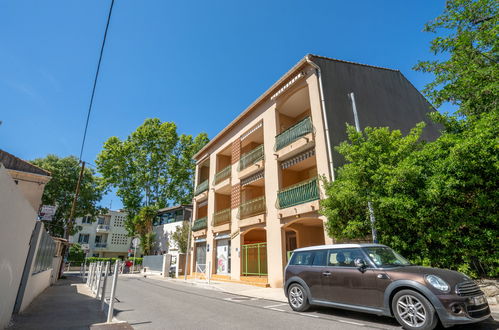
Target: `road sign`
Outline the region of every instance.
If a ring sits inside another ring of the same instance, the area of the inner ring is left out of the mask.
[[[51,221],[52,221],[57,209],[57,206],[47,205],[43,205],[40,210],[38,218],[38,220]]]
[[[135,237],[132,241],[132,245],[134,249],[135,247],[135,249],[139,246],[140,242],[140,239],[136,237],[136,239]]]

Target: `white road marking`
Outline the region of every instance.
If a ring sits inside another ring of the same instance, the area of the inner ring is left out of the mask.
[[[366,324],[364,324],[356,322],[343,320],[339,319],[335,319],[335,321],[336,321],[349,324],[361,326],[366,326]]]
[[[284,312],[286,311],[281,309],[275,308],[267,308],[275,311]]]
[[[317,318],[319,318],[319,316],[307,313],[297,313],[304,316],[305,316]]]
[[[282,303],[280,304],[268,306],[264,306],[264,308],[271,308],[275,307],[289,305],[286,303]]]

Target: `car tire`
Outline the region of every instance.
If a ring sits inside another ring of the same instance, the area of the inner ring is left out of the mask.
[[[404,329],[411,330],[432,330],[438,325],[438,318],[435,309],[428,299],[418,292],[411,290],[401,290],[395,294],[392,300],[392,310],[395,317],[399,323]]]
[[[308,299],[307,291],[305,290],[303,286],[297,283],[292,283],[288,288],[288,301],[291,308],[295,311],[299,312],[303,312],[309,309],[310,305]]]

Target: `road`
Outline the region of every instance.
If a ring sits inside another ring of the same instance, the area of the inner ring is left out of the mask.
[[[401,329],[397,322],[391,318],[328,308],[314,308],[311,312],[301,313],[293,312],[287,304],[274,301],[244,297],[218,291],[201,288],[188,284],[150,279],[141,277],[130,277],[120,276],[116,296],[119,301],[115,303],[115,317],[120,320],[127,321],[136,329],[278,329],[363,329]],[[468,329],[497,329],[499,325],[497,321],[491,320],[484,323],[467,327],[461,326],[452,328],[461,330]]]

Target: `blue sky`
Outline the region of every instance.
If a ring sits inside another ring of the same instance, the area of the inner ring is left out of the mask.
[[[212,1],[116,0],[111,21],[86,142],[83,159],[93,163],[105,140],[111,136],[124,138],[147,118],[154,117],[177,123],[179,133],[196,134],[205,131],[211,138],[307,53],[398,69],[420,90],[432,79],[431,75],[416,72],[411,69],[420,60],[433,58],[428,45],[434,35],[422,31],[424,23],[439,15],[444,8],[445,1],[398,0],[314,1]],[[63,156],[79,154],[89,100],[110,1],[100,0],[46,1],[0,0],[0,121],[0,148],[27,160],[52,154]],[[101,202],[107,207],[112,199],[114,209],[122,204],[111,194]]]

